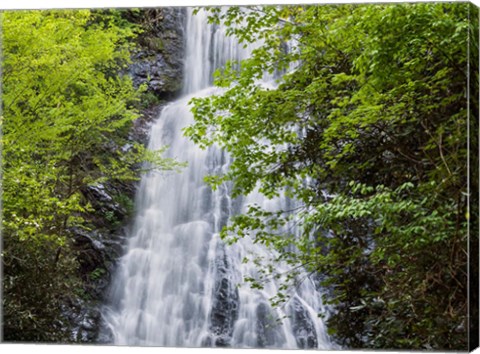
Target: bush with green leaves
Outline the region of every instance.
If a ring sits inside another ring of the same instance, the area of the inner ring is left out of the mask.
[[[211,7],[210,21],[228,26],[228,31],[243,43],[261,39],[263,45],[242,63],[230,63],[216,73],[216,85],[226,88],[222,94],[191,100],[195,122],[184,132],[202,148],[217,143],[234,158],[226,174],[206,178],[214,188],[225,181],[232,181],[234,195],[248,194],[256,188],[268,198],[285,193],[301,205],[297,209],[268,212],[254,205],[244,214],[234,217],[221,234],[231,243],[246,235],[279,252],[272,259],[254,260],[264,276],[246,279],[258,288],[271,277],[284,279],[280,292],[271,302],[276,306],[288,300],[290,291],[304,274],[321,274],[326,292],[325,299],[337,309],[328,320],[329,331],[340,344],[353,348],[466,350],[468,337],[467,287],[468,213],[468,103],[467,99],[469,46],[474,49],[478,42],[478,16],[473,7],[465,3],[419,3],[415,4],[315,5],[231,7],[224,11]],[[262,86],[259,81],[265,72],[285,72],[274,88]],[[300,237],[286,233],[283,227],[289,220],[300,224]],[[287,263],[292,270],[288,275],[275,273],[277,261]],[[472,180],[471,190],[478,190],[478,181]],[[472,100],[471,112],[479,111]],[[291,50],[284,50],[288,41]]]
[[[109,181],[135,181],[142,167],[168,169],[178,166],[174,161],[160,156],[163,151],[147,151],[143,145],[127,142],[128,132],[139,113],[135,109],[139,95],[128,76],[122,75],[130,60],[132,46],[131,41],[137,30],[114,11],[63,10],[5,12],[1,13],[2,27],[2,132],[2,165],[3,210],[2,229],[3,251],[3,332],[5,340],[36,341],[68,340],[68,324],[62,316],[62,308],[74,294],[74,290],[81,285],[75,261],[71,232],[75,227],[86,228],[85,217],[93,210],[81,192],[88,186]]]

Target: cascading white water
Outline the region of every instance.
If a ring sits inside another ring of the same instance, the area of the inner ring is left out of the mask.
[[[169,145],[168,155],[189,163],[181,173],[164,174],[151,172],[142,179],[137,198],[137,213],[125,255],[121,258],[112,288],[110,303],[104,311],[104,321],[111,332],[115,344],[151,346],[179,346],[188,347],[211,346],[290,348],[332,348],[322,320],[316,315],[324,310],[318,293],[312,281],[303,281],[286,307],[273,309],[267,300],[277,293],[278,285],[272,281],[261,290],[248,288],[242,277],[254,275],[256,270],[251,264],[242,262],[245,257],[254,254],[268,256],[269,251],[254,243],[247,237],[232,246],[224,246],[218,235],[229,216],[245,210],[248,203],[255,203],[267,209],[277,210],[292,202],[284,198],[269,200],[256,193],[234,200],[230,199],[230,187],[227,183],[213,192],[203,181],[204,175],[227,170],[230,158],[220,149],[213,147],[203,151],[183,137],[182,128],[194,122],[187,103],[191,98],[212,94],[216,89],[210,88],[212,71],[230,59],[244,59],[251,52],[252,47],[243,48],[235,43],[234,39],[226,37],[221,29],[206,23],[206,13],[201,11],[195,17],[188,9],[184,97],[165,107],[151,131],[149,150]],[[276,324],[275,319],[288,316],[281,325]]]

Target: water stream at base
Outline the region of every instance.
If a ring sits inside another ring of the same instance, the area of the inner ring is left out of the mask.
[[[195,17],[189,8],[186,27],[187,42],[186,47],[184,97],[166,106],[151,131],[149,149],[156,149],[169,144],[168,155],[189,163],[181,173],[164,174],[151,171],[142,179],[136,201],[137,213],[124,257],[120,259],[112,287],[109,302],[103,313],[104,321],[113,338],[114,344],[125,345],[194,347],[209,346],[230,346],[238,348],[266,347],[271,348],[332,348],[323,321],[316,314],[324,312],[320,294],[311,280],[305,280],[285,307],[272,309],[268,300],[277,293],[278,283],[270,282],[261,290],[249,288],[243,281],[243,276],[253,276],[256,271],[253,265],[241,261],[252,254],[270,256],[269,251],[254,243],[247,237],[233,246],[225,246],[219,237],[219,232],[230,216],[246,210],[247,204],[254,203],[272,211],[287,207],[293,202],[285,198],[269,200],[257,193],[233,200],[230,196],[230,186],[226,183],[213,192],[202,180],[208,174],[224,171],[228,168],[229,157],[215,146],[203,151],[182,136],[182,128],[194,122],[187,103],[193,97],[210,95],[217,89],[210,87],[212,71],[230,59],[244,59],[251,52],[252,46],[244,48],[225,36],[223,29],[207,23],[207,14],[201,11]],[[275,319],[289,316],[279,325]]]

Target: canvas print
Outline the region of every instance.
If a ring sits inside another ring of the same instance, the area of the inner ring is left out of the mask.
[[[313,4],[151,8],[1,11],[2,245],[2,343],[54,343],[173,347],[216,347],[277,349],[467,351],[478,347],[478,7],[466,2]]]

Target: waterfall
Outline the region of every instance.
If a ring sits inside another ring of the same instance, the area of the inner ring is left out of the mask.
[[[275,348],[332,348],[322,319],[317,316],[324,308],[314,282],[308,279],[302,283],[286,306],[272,309],[268,300],[277,293],[278,285],[273,281],[266,284],[264,289],[252,289],[243,282],[243,277],[255,274],[255,267],[241,260],[252,253],[268,256],[270,251],[254,243],[248,237],[231,246],[225,246],[219,237],[219,232],[230,216],[246,210],[248,203],[255,203],[269,210],[276,210],[293,202],[283,198],[268,200],[256,192],[241,198],[231,199],[229,183],[214,191],[202,181],[205,175],[225,171],[230,162],[227,154],[215,146],[203,151],[182,136],[182,128],[194,122],[187,103],[191,98],[212,94],[217,89],[210,87],[213,70],[231,59],[247,58],[254,45],[244,48],[225,35],[223,28],[208,24],[205,12],[201,11],[195,16],[189,8],[187,18],[184,96],[165,107],[151,131],[149,149],[156,149],[165,145],[169,146],[168,155],[189,164],[182,172],[169,174],[150,172],[141,180],[136,200],[137,212],[124,256],[119,260],[118,269],[113,281],[109,303],[103,312],[103,318],[115,344],[124,345],[193,347],[208,346],[230,346],[240,348],[262,347]],[[279,325],[274,319],[288,317]]]

